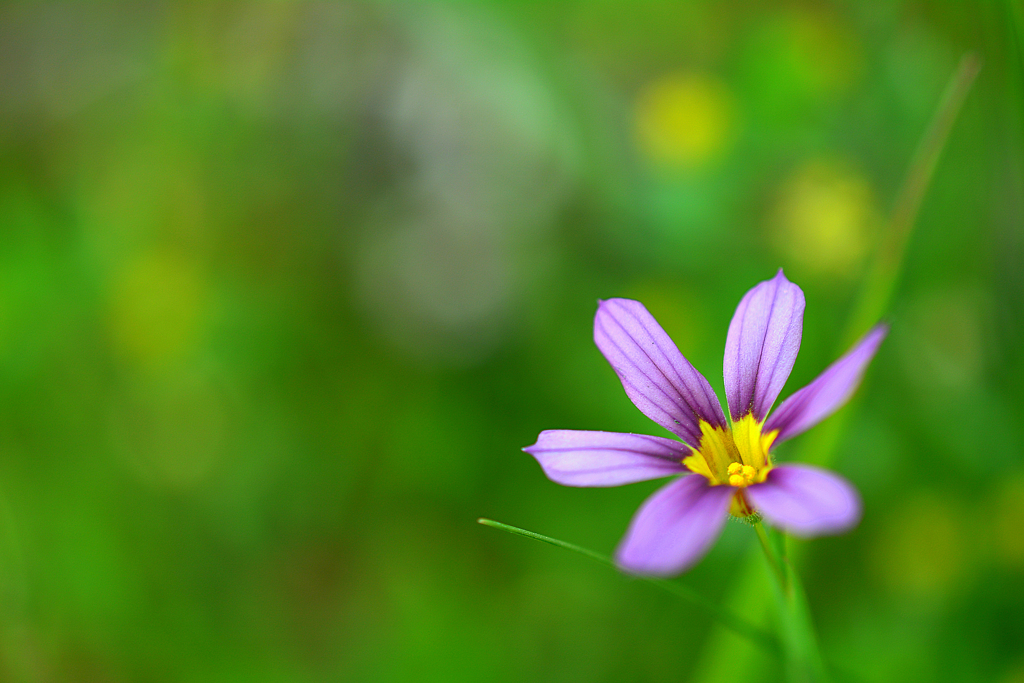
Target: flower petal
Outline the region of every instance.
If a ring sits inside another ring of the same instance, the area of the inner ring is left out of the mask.
[[[765,434],[778,430],[777,443],[803,432],[830,415],[845,403],[859,384],[866,368],[888,332],[888,326],[880,323],[871,330],[846,354],[831,365],[809,384],[788,397],[768,419],[763,429]]]
[[[790,374],[800,347],[805,299],[801,289],[787,280],[781,268],[773,279],[758,284],[745,295],[739,304],[729,326],[724,357],[724,380],[729,408],[734,422],[752,411],[757,421],[763,421]]]
[[[689,475],[670,483],[656,492],[644,502],[634,517],[627,532],[616,553],[616,563],[624,570],[638,574],[668,576],[680,573],[701,559],[717,536],[726,520],[730,502],[737,489],[730,486],[711,486],[702,475]]]
[[[597,487],[614,486],[664,477],[689,471],[680,460],[691,452],[686,445],[678,441],[654,436],[598,431],[550,430],[541,433],[536,444],[523,449],[535,457],[550,480],[563,485]]]
[[[804,465],[780,465],[769,471],[765,482],[746,487],[745,496],[771,524],[795,535],[805,537],[841,533],[856,525],[861,515],[861,505],[859,496],[852,485],[834,473]]]
[[[726,427],[725,417],[716,395],[708,382],[682,355],[666,333],[640,302],[624,299],[610,299],[600,303],[595,319],[594,339],[597,345],[618,375],[629,398],[648,417],[694,446],[698,446],[701,434],[699,422],[702,418],[713,426]]]

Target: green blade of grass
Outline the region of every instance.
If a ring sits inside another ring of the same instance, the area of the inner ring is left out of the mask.
[[[728,610],[708,600],[692,589],[679,583],[658,578],[636,575],[637,578],[652,584],[682,599],[692,603],[703,609],[724,626],[762,647],[775,656],[780,656],[781,651],[778,641],[773,636]],[[588,549],[557,539],[534,532],[485,518],[479,518],[477,523],[543,542],[581,554],[593,560],[612,568],[617,568],[609,557]]]
[[[900,277],[907,247],[918,213],[940,157],[956,119],[981,66],[981,60],[973,53],[967,53],[961,59],[956,71],[947,86],[928,128],[919,143],[895,201],[888,225],[865,279],[856,305],[847,325],[840,349],[844,351],[861,335],[887,312]]]

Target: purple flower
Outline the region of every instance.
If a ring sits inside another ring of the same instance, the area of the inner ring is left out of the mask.
[[[679,474],[685,474],[654,493],[639,509],[616,553],[616,563],[625,570],[639,574],[674,575],[693,565],[705,554],[730,514],[739,518],[764,519],[787,532],[804,537],[839,533],[853,527],[860,520],[861,504],[855,489],[838,475],[806,465],[775,465],[771,447],[810,428],[840,408],[852,394],[889,329],[883,323],[876,326],[812,382],[787,398],[770,417],[769,413],[793,367],[801,343],[804,296],[800,288],[786,279],[781,269],[773,279],[758,284],[743,297],[730,324],[725,348],[724,379],[731,421],[727,419],[709,382],[686,360],[641,302],[616,298],[600,302],[595,319],[594,340],[619,377],[628,396],[643,413],[681,439],[596,431],[550,430],[541,433],[536,444],[523,449],[536,458],[551,481],[570,486],[613,486]]]

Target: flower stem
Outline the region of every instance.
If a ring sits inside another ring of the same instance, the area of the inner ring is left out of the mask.
[[[662,579],[637,575],[636,578],[642,579],[700,607],[706,611],[724,626],[762,647],[775,656],[781,656],[781,647],[775,637],[728,610],[708,600],[691,588],[679,583]],[[610,558],[594,551],[554,538],[485,518],[479,518],[477,523],[550,544],[579,553],[606,566],[616,567]]]
[[[759,521],[754,524],[755,531],[756,531],[764,553],[773,573],[778,586],[784,591],[787,589],[787,580],[785,571],[772,547],[763,523]]]
[[[781,637],[786,663],[787,679],[793,683],[824,683],[829,679],[819,650],[817,638],[804,592],[797,576],[786,557],[783,536],[777,535],[774,544],[762,522],[757,522],[755,528],[773,577],[773,592],[779,616]]]

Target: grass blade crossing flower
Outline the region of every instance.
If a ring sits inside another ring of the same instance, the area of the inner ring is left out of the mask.
[[[596,431],[553,430],[540,433],[536,444],[523,449],[535,457],[551,480],[569,486],[614,486],[679,474],[684,475],[653,494],[639,509],[616,553],[617,566],[632,573],[662,576],[677,574],[700,560],[716,539],[728,515],[754,520],[762,518],[784,531],[805,537],[844,532],[859,522],[861,511],[858,493],[848,482],[831,472],[799,464],[775,465],[771,450],[774,445],[805,431],[833,413],[849,399],[888,331],[883,323],[874,328],[812,382],[786,399],[774,414],[768,415],[790,374],[800,346],[805,300],[800,288],[787,280],[781,269],[773,279],[758,284],[743,297],[729,326],[723,367],[730,421],[706,378],[689,363],[641,302],[617,298],[600,302],[595,319],[594,341],[618,375],[629,398],[643,413],[680,439]]]

